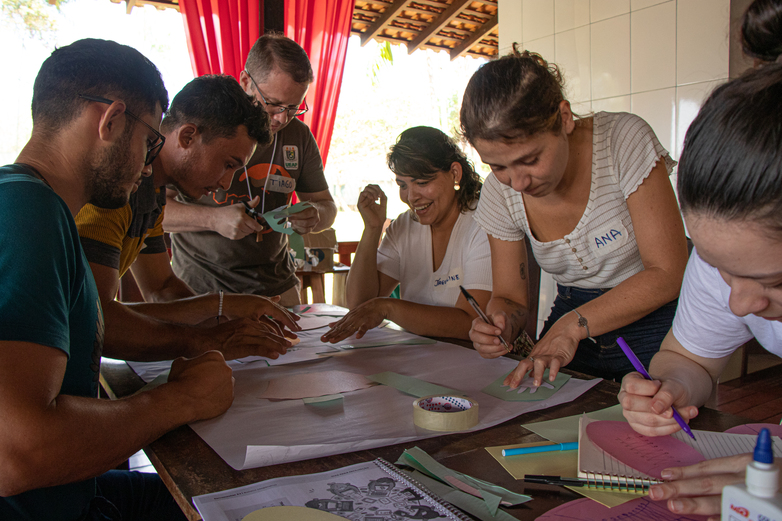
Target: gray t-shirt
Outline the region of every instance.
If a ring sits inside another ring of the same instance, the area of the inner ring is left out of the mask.
[[[267,226],[260,241],[252,234],[240,240],[230,240],[213,231],[171,233],[174,273],[198,293],[213,292],[220,290],[236,293],[249,293],[271,296],[281,294],[296,285],[295,269],[288,253],[288,239],[286,235],[273,231]],[[276,134],[276,141],[266,147],[258,148],[247,166],[253,193],[248,194],[248,183],[243,171],[237,172],[228,191],[219,190],[196,201],[188,200],[180,194],[177,199],[184,202],[216,207],[249,201],[257,195],[263,196],[257,210],[269,211],[289,203],[293,192],[312,193],[327,190],[328,186],[323,173],[323,165],[319,150],[310,129],[296,118]]]

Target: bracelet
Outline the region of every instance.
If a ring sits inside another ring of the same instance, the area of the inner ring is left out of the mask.
[[[219,290],[219,300],[218,313],[217,317],[219,322],[220,318],[223,316],[222,312],[223,308],[223,304],[224,294],[223,290]]]
[[[578,326],[583,327],[586,329],[587,334],[587,338],[588,338],[594,342],[594,339],[592,338],[590,333],[587,319],[581,315],[578,311],[579,310],[574,309],[573,311],[578,317]]]

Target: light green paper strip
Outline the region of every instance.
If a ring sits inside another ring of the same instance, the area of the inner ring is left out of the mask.
[[[393,387],[404,393],[417,397],[437,395],[455,395],[466,396],[465,392],[449,388],[435,384],[413,377],[399,374],[390,371],[367,376],[368,379],[387,386]]]
[[[401,471],[423,485],[433,493],[442,499],[477,518],[483,521],[516,521],[516,519],[503,510],[498,509],[494,515],[490,514],[486,502],[482,499],[453,488],[449,485],[440,482],[419,471],[411,471],[403,470]]]
[[[326,402],[329,402],[337,400],[343,400],[343,394],[334,394],[332,395],[327,395],[316,397],[303,398],[302,401],[306,404],[318,404]]]
[[[261,215],[274,231],[288,235],[293,234],[293,229],[285,227],[285,225],[282,221],[289,216],[293,214],[298,213],[312,206],[308,201],[303,201],[291,206],[281,209],[274,209]]]
[[[579,424],[580,414],[557,419],[527,424],[522,424],[522,427],[544,438],[556,443],[578,442]],[[622,406],[618,404],[607,408],[592,412],[586,413],[589,418],[595,420],[618,421],[626,421],[622,414]]]
[[[292,232],[289,237],[289,247],[294,250],[296,259],[305,259],[305,248],[304,244],[303,237],[297,233]]]
[[[548,379],[549,369],[545,370],[542,382],[554,386],[553,390],[542,385],[534,393],[530,393],[531,388],[518,393],[521,388],[515,389],[502,385],[507,375],[502,376],[483,389],[482,392],[505,401],[540,401],[549,398],[555,393],[570,379],[570,375],[565,374],[560,372],[552,383]]]
[[[493,517],[497,515],[502,498],[483,489],[480,489],[481,495],[485,502],[486,506],[490,513]]]
[[[515,493],[496,485],[447,468],[436,461],[424,451],[417,447],[403,451],[403,453],[395,464],[409,466],[447,484],[446,476],[451,476],[468,485],[482,492],[485,491],[496,496],[500,497],[502,501],[513,505],[517,505],[533,499],[529,496]]]

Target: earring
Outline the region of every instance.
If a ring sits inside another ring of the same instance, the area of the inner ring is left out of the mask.
[[[454,190],[457,191],[461,190],[460,189],[460,184],[457,182],[455,182],[454,186]]]

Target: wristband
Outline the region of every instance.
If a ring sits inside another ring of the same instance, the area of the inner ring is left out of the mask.
[[[589,328],[587,319],[581,315],[578,311],[579,310],[574,309],[573,311],[578,317],[578,326],[583,327],[584,327],[587,333],[587,338],[596,343],[596,342],[591,336]]]

